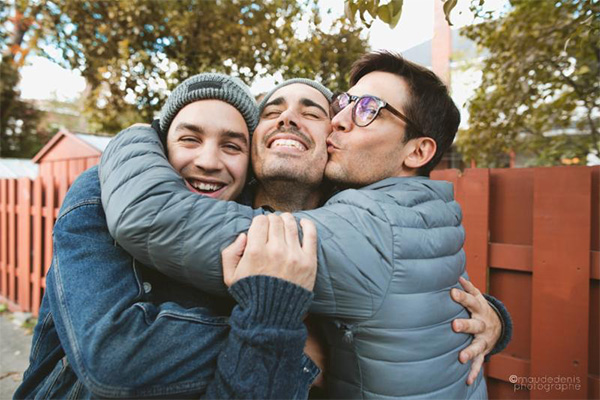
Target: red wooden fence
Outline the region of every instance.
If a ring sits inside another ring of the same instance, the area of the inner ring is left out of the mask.
[[[0,300],[8,304],[10,310],[28,311],[37,316],[45,287],[45,277],[52,260],[52,229],[58,213],[60,205],[71,183],[66,175],[57,181],[52,177],[39,177],[35,181],[25,178],[0,180]]]
[[[600,274],[600,210],[599,197],[600,167],[555,167],[524,169],[467,169],[462,175],[456,170],[434,171],[433,178],[454,182],[456,197],[463,209],[466,239],[467,269],[476,286],[505,301],[515,323],[513,341],[504,352],[493,357],[486,367],[490,398],[536,399],[541,398],[600,398],[599,334]],[[45,277],[52,260],[52,227],[62,200],[74,176],[65,176],[58,180],[48,177],[31,180],[0,180],[0,299],[14,309],[29,311],[37,315],[45,284]]]
[[[504,352],[493,357],[486,368],[490,398],[532,399],[545,398],[579,399],[600,398],[599,382],[599,284],[600,274],[599,193],[600,167],[556,167],[524,169],[469,169],[462,175],[456,170],[434,171],[433,178],[449,180],[455,184],[456,197],[463,209],[466,238],[467,269],[476,286],[501,299],[511,312],[514,324],[514,339]]]

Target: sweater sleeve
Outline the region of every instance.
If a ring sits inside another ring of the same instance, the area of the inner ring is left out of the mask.
[[[231,316],[230,323],[231,328],[227,341],[219,355],[215,379],[209,386],[206,394],[206,398],[266,398],[273,399],[290,398],[293,393],[307,393],[312,379],[308,368],[303,368],[303,351],[307,333],[302,320],[308,310],[312,297],[312,293],[290,282],[267,276],[252,276],[235,283],[229,290],[238,303]]]

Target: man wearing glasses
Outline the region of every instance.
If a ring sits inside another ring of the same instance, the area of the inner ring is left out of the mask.
[[[465,309],[451,301],[448,294],[464,273],[464,231],[461,225],[461,212],[448,183],[430,180],[426,177],[452,142],[459,124],[460,116],[445,87],[433,73],[390,53],[373,53],[360,58],[352,72],[350,92],[335,97],[333,103],[332,133],[326,140],[328,155],[324,175],[342,189],[318,209],[293,214],[314,221],[318,232],[318,273],[311,313],[320,314],[329,350],[328,388],[330,396],[345,398],[375,397],[486,398],[486,386],[481,374],[469,377],[469,366],[457,363],[460,351],[471,344],[471,335],[452,333],[451,320],[468,317]],[[131,155],[142,142],[156,154],[160,153],[156,140],[121,136],[106,150],[101,169],[104,204],[111,232],[117,241],[138,258],[181,277],[187,277],[189,283],[213,293],[223,293],[220,253],[240,233],[247,231],[251,217],[265,211],[187,194],[177,174],[167,169],[159,157],[133,161]],[[271,157],[271,164],[284,168],[323,144],[325,137],[300,138],[293,130],[303,132],[317,115],[300,108],[290,111],[283,100],[266,98],[253,142],[252,157],[263,154]],[[150,174],[159,174],[141,194],[139,188]],[[483,344],[482,353],[491,351],[494,340]],[[287,138],[275,129],[290,127]],[[258,181],[263,170],[254,165]],[[322,158],[316,157],[313,162],[318,169]],[[474,362],[479,364],[484,356],[478,355]],[[131,169],[144,170],[132,176]]]

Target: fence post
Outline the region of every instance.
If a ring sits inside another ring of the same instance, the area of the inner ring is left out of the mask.
[[[42,248],[42,242],[43,238],[42,225],[43,216],[42,209],[42,180],[40,176],[34,181],[32,214],[33,216],[33,257],[32,280],[33,285],[32,304],[32,313],[36,316],[38,315],[41,302],[41,281],[43,272],[42,263],[43,259]]]
[[[31,181],[27,178],[20,178],[18,182],[17,221],[18,219],[17,255],[18,253],[17,264],[18,294],[17,300],[23,311],[31,311],[30,295],[31,263],[31,253],[32,249],[31,244]]]
[[[0,295],[8,298],[8,225],[8,181],[3,178],[0,182],[0,261]]]
[[[8,280],[8,287],[7,296],[9,300],[14,303],[17,303],[15,282],[16,278],[15,268],[16,266],[16,256],[15,252],[16,248],[16,241],[17,227],[15,223],[16,215],[16,180],[10,179],[8,182],[8,200],[7,204],[8,210],[8,272],[7,276]]]
[[[531,377],[535,379],[552,378],[571,378],[580,386],[576,388],[572,386],[566,390],[545,390],[537,385],[531,393],[531,398],[587,398],[588,356],[590,269],[591,199],[591,169],[584,167],[556,167],[552,168],[536,168],[534,174],[533,247],[531,358]]]
[[[45,203],[43,212],[44,220],[44,234],[43,238],[44,254],[44,263],[43,274],[44,278],[42,282],[45,289],[45,278],[52,261],[52,233],[55,215],[55,183],[52,176],[43,176],[45,191]]]

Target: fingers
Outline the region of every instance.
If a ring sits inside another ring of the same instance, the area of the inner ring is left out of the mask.
[[[467,385],[472,385],[475,381],[480,371],[484,361],[484,357],[485,356],[481,355],[477,357],[476,357],[471,365],[470,371],[467,380]]]
[[[312,257],[316,257],[317,239],[317,232],[315,224],[311,221],[307,219],[301,219],[300,224],[302,228],[303,232],[303,241],[302,248],[305,254]]]
[[[267,216],[261,215],[254,218],[248,232],[247,247],[250,249],[259,249],[263,248],[267,241],[268,234],[269,228],[269,222]]]
[[[297,244],[299,248],[299,243],[298,230],[296,220],[290,213],[284,213],[280,215],[280,216],[284,226],[285,236],[285,240],[288,245],[292,246]]]
[[[486,323],[480,319],[474,318],[468,319],[457,319],[452,322],[452,327],[455,332],[460,333],[460,332],[465,333],[476,335],[477,334],[484,333],[486,329]]]
[[[460,276],[459,281],[459,282],[466,292],[472,294],[470,295],[477,296],[481,294],[481,293],[471,282],[466,279]]]
[[[285,244],[285,230],[283,221],[281,217],[271,213],[268,217],[268,231],[267,242],[278,245],[281,244]]]
[[[450,294],[453,300],[458,303],[464,307],[468,309],[468,310],[472,315],[472,313],[480,311],[479,303],[475,297],[471,294],[467,293],[455,288],[450,290]]]
[[[469,346],[462,350],[459,354],[459,360],[461,363],[465,363],[480,356],[484,356],[484,354],[486,347],[486,343],[483,339],[479,339],[475,338]]]
[[[246,234],[243,233],[238,236],[234,242],[222,251],[222,263],[224,283],[229,287],[234,283],[235,279],[235,271],[239,263],[244,251],[246,244]]]

